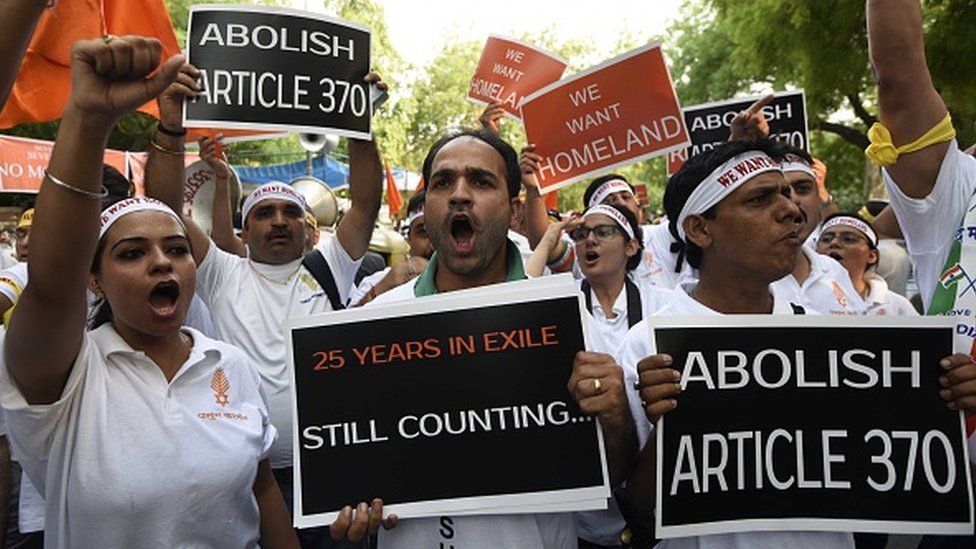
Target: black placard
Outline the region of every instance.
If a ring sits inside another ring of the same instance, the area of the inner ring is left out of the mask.
[[[467,503],[463,509],[443,500],[523,495],[524,500],[508,499],[504,504],[559,502],[587,495],[573,489],[600,490],[605,486],[603,461],[595,421],[582,415],[566,388],[576,351],[584,348],[579,301],[575,291],[563,297],[500,305],[461,299],[448,310],[417,314],[413,299],[392,317],[338,322],[334,315],[330,325],[291,328],[291,341],[296,383],[296,488],[296,523],[303,526],[326,522],[345,505],[381,497],[387,505],[412,504],[395,511],[402,516],[417,516],[483,509],[503,502]],[[536,499],[534,495],[563,489],[562,495]],[[369,313],[366,309],[339,314],[354,318]],[[498,299],[508,294],[500,285]]]
[[[685,160],[728,141],[731,131],[731,122],[736,115],[751,106],[760,97],[754,97],[686,107],[683,111],[691,142],[691,146],[684,150],[668,154],[668,175],[676,173]],[[779,140],[804,150],[809,150],[808,130],[804,91],[777,93],[773,101],[762,109],[769,126],[771,139]]]
[[[201,71],[201,92],[198,98],[187,101],[185,107],[185,124],[195,126],[330,133],[357,138],[369,138],[371,134],[371,107],[369,86],[363,80],[370,70],[370,31],[363,26],[322,15],[278,8],[193,6],[190,13],[187,47],[189,61]]]
[[[961,414],[948,410],[939,395],[940,360],[952,353],[952,328],[947,326],[865,327],[850,319],[806,318],[794,325],[755,326],[751,320],[736,328],[731,317],[727,326],[655,327],[653,336],[659,353],[671,354],[685,384],[678,406],[657,425],[659,536],[668,537],[754,530],[822,530],[909,533],[963,533],[972,531],[971,489]],[[761,466],[757,475],[757,438]],[[723,364],[745,369],[721,370]],[[784,377],[784,361],[789,364],[789,374]]]

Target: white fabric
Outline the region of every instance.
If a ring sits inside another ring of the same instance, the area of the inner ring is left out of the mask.
[[[379,549],[417,549],[421,548],[492,549],[504,548],[577,549],[577,537],[573,513],[526,514],[463,516],[444,516],[437,518],[401,519],[396,528],[389,531],[380,530]],[[381,303],[387,304],[415,298],[413,291],[414,282],[410,282],[383,294],[365,307]]]
[[[272,468],[283,468],[292,466],[292,423],[290,390],[292,377],[286,359],[284,319],[331,311],[332,307],[325,293],[315,279],[301,264],[301,258],[280,266],[256,263],[221,250],[211,242],[208,251],[197,271],[197,292],[209,308],[218,338],[243,350],[255,365],[261,377],[271,419],[280,434],[269,458]],[[345,302],[361,260],[351,260],[336,237],[329,237],[318,245],[330,268],[337,285],[340,301]],[[281,285],[270,280],[285,281]]]
[[[33,485],[26,474],[21,474],[18,505],[18,526],[20,533],[24,534],[29,533],[43,531],[45,527],[45,502],[43,497]]]
[[[780,165],[770,157],[761,151],[748,151],[732,158],[717,168],[694,189],[683,206],[676,220],[676,227],[680,238],[685,240],[685,234],[683,222],[688,216],[702,214],[731,194],[739,187],[756,176],[773,171],[783,173]]]
[[[510,229],[507,234],[507,238],[515,244],[521,255],[523,263],[524,264],[532,257],[533,250],[527,237],[515,231]],[[573,244],[567,237],[566,241],[571,245]],[[544,274],[548,274],[548,267],[546,267],[547,272]]]
[[[659,543],[656,547],[662,549],[833,549],[854,549],[853,536],[848,533],[808,532],[789,532],[751,532],[668,539]],[[640,404],[640,398],[633,386],[637,378],[636,366],[639,360],[656,353],[653,343],[650,338],[648,321],[644,320],[633,327],[628,334],[617,360],[624,370],[628,400],[636,423],[641,447],[648,441],[652,428]],[[697,302],[689,295],[694,287],[694,282],[685,282],[675,290],[673,300],[655,314],[659,316],[686,315],[715,315],[720,314]],[[772,314],[794,314],[789,302],[771,286],[770,288],[774,301]]]
[[[16,254],[12,246],[0,244],[0,269],[7,269],[17,264]]]
[[[100,221],[99,238],[102,238],[111,226],[121,218],[127,215],[141,211],[157,211],[171,216],[183,227],[183,221],[173,210],[160,201],[150,197],[142,196],[138,196],[122,200],[106,208],[101,212]]]
[[[841,315],[863,315],[866,311],[865,304],[854,288],[847,270],[838,262],[830,257],[816,253],[814,250],[804,245],[800,248],[809,261],[811,268],[810,273],[801,286],[792,274],[772,283],[775,292],[792,302],[824,314]]]
[[[626,218],[617,210],[611,206],[602,204],[598,204],[590,208],[583,214],[582,219],[595,215],[604,215],[616,222],[626,234],[631,241],[635,238],[634,232]]]
[[[634,192],[630,185],[625,181],[621,179],[612,179],[605,182],[597,188],[591,196],[587,206],[590,207],[601,204],[610,196],[619,192],[627,192],[633,196]]]
[[[816,174],[811,165],[803,158],[797,155],[791,154],[787,154],[781,164],[784,173],[793,172],[801,172],[806,174],[815,179],[816,179]]]
[[[917,311],[908,299],[890,290],[886,281],[874,272],[868,271],[864,276],[869,291],[864,301],[867,309],[865,314],[877,316],[919,316]]]
[[[421,206],[409,214],[404,225],[409,228],[418,218],[424,218],[424,208],[422,204]]]
[[[865,235],[873,246],[877,246],[878,241],[876,233],[870,226],[859,219],[850,216],[840,215],[830,219],[823,224],[822,231],[824,231],[835,226],[847,226],[858,230]]]
[[[882,170],[891,204],[901,227],[915,271],[915,276],[923,302],[924,310],[928,310],[945,263],[957,232],[961,238],[974,238],[976,232],[972,233],[964,226],[960,232],[960,226],[976,190],[976,159],[959,150],[957,142],[953,139],[943,160],[935,183],[929,195],[921,199],[910,198],[903,193],[886,170]],[[955,340],[956,348],[968,350],[972,346],[973,338],[970,334],[976,320],[976,311],[958,304],[952,315],[958,318]],[[969,437],[970,461],[976,463],[976,432]]]
[[[299,206],[304,212],[306,203],[304,197],[290,186],[280,182],[269,182],[259,187],[250,193],[246,198],[242,208],[242,220],[246,220],[251,209],[257,204],[262,201],[270,199],[277,199],[291,202]]]
[[[27,285],[28,281],[28,269],[26,261],[16,264],[9,268],[0,271],[0,293],[15,305],[19,299],[20,294]]]
[[[360,302],[367,294],[377,284],[392,270],[389,266],[383,269],[365,277],[361,280],[358,286],[355,286],[350,290],[348,302],[349,306],[354,306]]]
[[[617,296],[611,307],[613,318],[605,312],[594,291],[590,289],[592,308],[589,316],[594,320],[589,325],[599,334],[601,345],[596,351],[615,355],[619,349],[629,329],[628,320],[628,307],[626,289],[626,284]],[[656,286],[644,280],[632,280],[637,287],[641,297],[641,319],[647,319],[673,299],[674,291]],[[576,281],[577,288],[581,287],[582,281]]]
[[[265,458],[275,436],[261,393],[259,376],[243,352],[187,329],[194,342],[189,357],[170,382],[145,354],[133,350],[108,324],[86,334],[59,401],[46,405],[28,405],[4,365],[0,370],[0,397],[10,429],[12,448],[26,474],[46,497],[46,547],[257,547],[260,513],[252,490],[259,461]],[[220,367],[228,382],[225,405],[221,406],[212,384]]]

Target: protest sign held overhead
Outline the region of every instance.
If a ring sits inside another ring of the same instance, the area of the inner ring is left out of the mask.
[[[953,353],[953,328],[945,319],[869,318],[782,317],[737,315],[733,317],[676,317],[656,319],[652,330],[657,352],[670,354],[681,375],[680,405],[657,423],[657,534],[664,538],[759,530],[971,534],[973,526],[972,490],[963,415],[949,410],[939,395],[940,360]]]
[[[659,43],[651,43],[543,88],[526,99],[521,108],[527,141],[536,146],[535,152],[543,158],[537,177],[541,192],[549,192],[594,174],[685,147],[689,138]]]
[[[191,6],[188,39],[188,60],[201,71],[201,94],[185,105],[185,124],[192,127],[201,126],[325,133],[367,139],[371,136],[371,107],[369,86],[364,80],[370,69],[370,30],[364,26],[324,15],[287,9],[243,6]]]
[[[667,171],[669,175],[676,173],[688,158],[728,141],[731,133],[731,124],[736,115],[744,111],[762,97],[758,96],[749,98],[735,99],[686,107],[684,111],[684,120],[689,132],[691,144],[688,148],[668,153]],[[777,93],[770,103],[762,106],[761,110],[769,126],[769,137],[804,150],[809,150],[808,129],[804,90]]]
[[[447,514],[497,514],[530,507],[536,512],[605,508],[609,491],[601,436],[596,421],[582,414],[566,387],[576,351],[584,349],[580,299],[570,277],[566,276],[509,283],[384,306],[368,307],[289,321],[288,356],[295,369],[295,524],[301,526],[328,524],[347,502],[382,497],[387,510],[403,518]]]
[[[564,60],[540,49],[516,40],[492,35],[488,38],[477,67],[469,85],[468,98],[477,103],[485,104],[497,101],[506,113],[516,118],[521,118],[519,109],[525,97],[544,87],[560,79],[567,65]]]

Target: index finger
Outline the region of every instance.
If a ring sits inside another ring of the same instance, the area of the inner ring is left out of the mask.
[[[745,111],[749,116],[753,115],[757,113],[764,107],[770,103],[775,99],[775,94],[768,94],[755,102]]]
[[[637,367],[638,372],[640,372],[664,368],[671,366],[673,360],[671,356],[666,354],[659,354],[646,357],[638,362]]]

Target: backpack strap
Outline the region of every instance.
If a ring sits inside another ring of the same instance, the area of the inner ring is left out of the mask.
[[[642,304],[639,290],[632,280],[626,276],[624,289],[627,297],[628,319],[628,327],[632,327],[642,320]],[[592,314],[592,300],[591,287],[587,280],[583,279],[581,283],[581,291],[583,292],[587,311]]]
[[[338,287],[330,268],[322,253],[317,249],[305,254],[302,264],[310,273],[320,285],[328,298],[333,310],[342,310],[346,308],[341,301]]]

